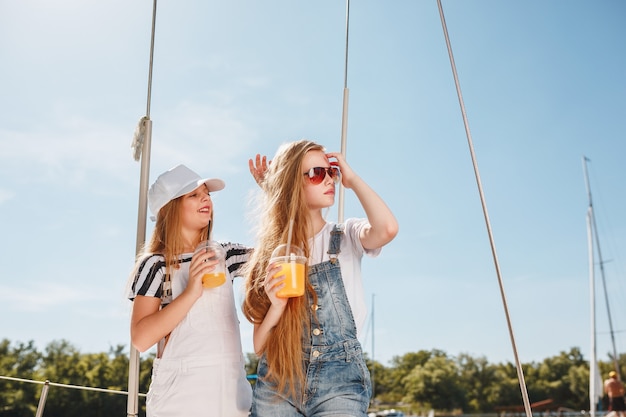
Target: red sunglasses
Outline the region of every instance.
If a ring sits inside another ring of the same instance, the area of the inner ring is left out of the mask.
[[[340,169],[334,166],[330,167],[315,167],[311,168],[308,172],[304,173],[303,175],[308,177],[311,184],[314,185],[320,184],[325,178],[327,174],[336,184],[340,177]]]

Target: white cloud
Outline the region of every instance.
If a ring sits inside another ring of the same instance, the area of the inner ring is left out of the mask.
[[[62,285],[39,281],[36,288],[31,286],[20,287],[10,286],[0,286],[0,292],[4,294],[5,306],[8,311],[23,312],[43,312],[61,306],[78,301],[83,301],[90,298],[90,294],[79,290],[73,286]]]
[[[68,185],[81,185],[92,172],[100,176],[104,174],[110,178],[126,178],[121,161],[132,161],[130,146],[133,131],[126,132],[111,126],[104,126],[98,122],[67,114],[61,114],[58,119],[69,119],[69,123],[61,127],[51,128],[47,131],[34,131],[24,132],[5,130],[0,132],[3,138],[1,160],[4,167],[0,172],[4,173],[12,183],[45,183],[62,182]],[[131,167],[130,162],[127,169]]]

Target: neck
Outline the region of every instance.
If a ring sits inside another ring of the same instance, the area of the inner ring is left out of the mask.
[[[184,244],[184,252],[193,252],[198,244],[200,239],[200,234],[196,231],[190,232],[192,231],[183,231],[182,236]]]
[[[310,214],[311,226],[311,236],[309,237],[313,237],[325,226],[326,222],[322,215],[322,214],[321,210],[312,210]]]

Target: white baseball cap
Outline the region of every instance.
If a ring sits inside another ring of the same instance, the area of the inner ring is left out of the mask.
[[[180,164],[161,174],[150,187],[148,193],[148,205],[153,215],[150,219],[155,220],[160,209],[170,201],[186,194],[205,184],[210,192],[222,190],[225,186],[224,180],[214,178],[202,178],[196,173],[184,165]]]

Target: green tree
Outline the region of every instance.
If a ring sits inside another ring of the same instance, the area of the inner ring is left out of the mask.
[[[43,357],[41,372],[44,378],[51,382],[81,387],[108,389],[119,391],[126,391],[128,375],[128,358],[123,346],[109,349],[109,353],[96,353],[82,354],[66,340],[51,342],[46,348],[46,352]],[[114,415],[125,415],[127,400],[127,395],[63,387],[51,386],[49,392],[45,407],[45,417],[81,417],[87,415],[95,417],[102,417]]]
[[[66,340],[52,341],[46,348],[43,356],[41,374],[43,379],[56,383],[72,385],[83,385],[84,379],[81,371],[75,365],[80,361],[80,352]],[[81,394],[78,390],[52,386],[49,388],[45,409],[45,413],[46,417],[73,417],[77,415],[72,411],[78,408],[82,409],[83,399]]]
[[[580,372],[575,371],[569,372],[573,369],[580,368],[586,368],[588,373],[588,364],[578,348],[573,348],[568,352],[562,352],[557,356],[547,358],[538,366],[530,372],[527,381],[529,396],[536,401],[550,398],[557,404],[566,407],[579,409],[589,402],[584,397],[588,397],[588,387],[583,395],[580,389],[581,382],[579,378]]]
[[[372,380],[373,396],[374,403],[378,400],[384,399],[389,391],[390,387],[388,384],[389,378],[389,370],[385,367],[379,362],[370,360],[366,358],[366,364]]]
[[[123,347],[119,346],[115,349],[110,349],[109,353],[84,354],[80,356],[80,360],[76,366],[84,374],[84,381],[82,385],[89,387],[98,388],[109,389],[117,391],[126,391],[128,368],[128,362],[127,355],[123,354]],[[83,399],[84,409],[90,410],[89,415],[96,417],[123,414],[127,403],[127,396],[118,394],[89,391],[80,391]]]
[[[462,385],[459,379],[459,374],[457,366],[455,362],[444,354],[439,352],[433,356],[423,365],[417,365],[413,369],[403,380],[405,394],[404,401],[427,409],[431,408],[439,410],[445,410],[449,411],[461,409],[466,412],[467,408],[466,394]]]
[[[10,377],[24,379],[35,379],[41,356],[34,346],[34,342],[31,341],[26,344],[20,343],[12,347],[8,339],[3,339],[0,343],[0,375]],[[36,410],[36,406],[40,388],[38,385],[8,380],[0,380],[0,417],[20,417],[33,416]]]
[[[495,365],[494,385],[489,388],[492,396],[490,402],[488,411],[495,411],[495,406],[501,406],[522,405],[522,400],[521,389],[516,367],[511,363]]]
[[[455,409],[465,412],[493,412],[497,406],[522,406],[522,399],[516,367],[511,363],[492,365],[484,358],[462,354],[456,359],[447,356],[445,352],[436,349],[431,351],[420,351],[394,357],[389,367],[366,359],[367,365],[375,379],[376,400],[407,410],[405,402],[424,413],[433,408],[441,413]],[[82,354],[66,340],[54,341],[47,346],[44,354],[37,351],[32,342],[12,345],[7,339],[0,341],[0,375],[30,380],[81,386],[127,391],[128,375],[128,354],[121,345],[109,349],[108,353],[94,353]],[[555,405],[578,409],[588,409],[589,364],[576,347],[540,362],[522,365],[530,402],[552,398]],[[45,412],[46,417],[63,417],[124,415],[127,402],[126,395],[78,390],[70,388],[50,386]],[[33,417],[40,397],[41,385],[0,379],[0,417]],[[139,391],[144,394],[148,391],[154,357],[152,353],[140,359]],[[255,374],[258,359],[254,353],[247,353],[246,369],[248,374]],[[614,367],[612,361],[598,363],[605,377]],[[620,371],[626,370],[626,353],[619,357]],[[145,402],[141,396],[139,414],[145,416]]]
[[[481,357],[475,358],[467,354],[460,354],[457,359],[457,363],[460,371],[459,380],[466,394],[468,407],[468,411],[473,412],[482,412],[493,411],[493,405],[500,401],[500,392],[497,387],[506,380],[503,376],[503,373],[499,372],[495,365],[490,365],[485,357]]]
[[[404,378],[417,366],[422,366],[430,359],[432,355],[442,353],[434,349],[433,353],[423,350],[416,352],[411,352],[401,356],[394,356],[391,361],[392,365],[389,372],[384,373],[382,378],[377,378],[379,387],[377,390],[380,394],[380,400],[386,403],[396,403],[402,401],[405,395]],[[382,391],[378,391],[380,387]]]
[[[586,364],[571,367],[568,372],[569,389],[572,394],[572,401],[574,405],[572,408],[577,409],[589,409],[589,379],[590,377],[589,366]],[[603,392],[596,393],[602,397]]]

